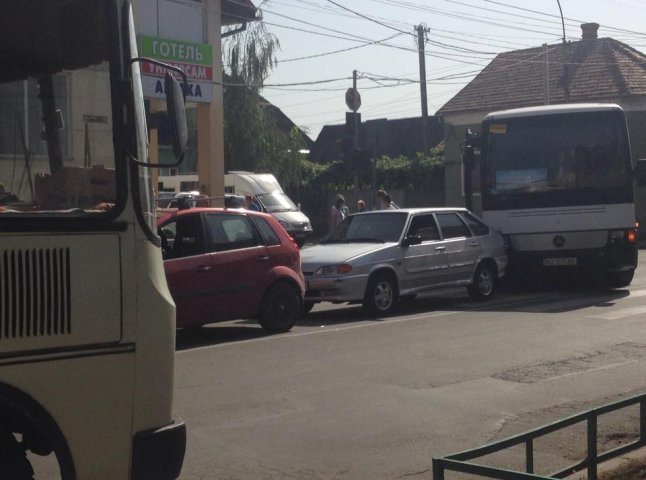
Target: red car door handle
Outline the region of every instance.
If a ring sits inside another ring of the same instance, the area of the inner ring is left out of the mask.
[[[267,261],[271,258],[268,256],[259,256],[258,255],[257,260],[262,261]]]
[[[202,265],[198,267],[197,268],[197,272],[200,273],[206,273],[212,270],[213,267],[212,266]]]

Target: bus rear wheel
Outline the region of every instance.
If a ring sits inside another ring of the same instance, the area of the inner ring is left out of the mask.
[[[9,478],[13,480],[33,480],[33,469],[29,461],[26,457],[26,453],[24,449],[11,432],[2,430],[0,433],[0,477],[5,478]]]
[[[610,272],[606,274],[606,281],[609,287],[614,288],[619,288],[628,286],[632,282],[634,275],[634,270],[626,270],[628,271]]]

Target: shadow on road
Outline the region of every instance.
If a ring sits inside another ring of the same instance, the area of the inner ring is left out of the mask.
[[[176,350],[178,351],[201,347],[260,338],[268,336],[257,323],[252,321],[241,320],[232,325],[228,322],[225,326],[216,324],[204,326],[200,328],[179,329],[176,333]]]
[[[297,326],[313,328],[320,327],[332,327],[361,322],[376,322],[396,316],[414,315],[442,311],[484,311],[561,313],[570,312],[590,307],[612,307],[617,300],[631,295],[629,289],[610,289],[596,279],[569,278],[564,275],[550,277],[543,277],[539,280],[530,278],[523,281],[503,281],[496,295],[489,302],[475,302],[470,300],[465,287],[435,290],[419,295],[415,300],[403,300],[395,313],[387,317],[375,317],[366,313],[360,305],[339,305],[322,309],[318,306],[299,320]],[[261,338],[270,336],[254,320],[239,320],[222,324],[207,325],[201,328],[181,329],[177,331],[176,350],[180,351],[195,348]]]

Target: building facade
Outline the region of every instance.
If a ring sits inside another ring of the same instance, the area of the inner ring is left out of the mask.
[[[224,198],[223,100],[222,77],[222,27],[228,25],[244,25],[255,18],[256,9],[249,0],[134,0],[135,22],[139,38],[140,54],[179,67],[186,73],[189,83],[186,94],[189,135],[189,151],[182,165],[175,168],[162,168],[158,173],[157,183],[160,191],[198,190],[210,197]],[[164,111],[162,70],[148,63],[142,67],[142,81],[150,117],[150,147],[152,161],[164,163],[165,158],[170,157],[169,141],[164,128]]]

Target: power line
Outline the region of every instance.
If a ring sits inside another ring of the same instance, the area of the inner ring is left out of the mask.
[[[381,22],[375,19],[362,14],[349,8],[339,4],[332,0],[327,0],[328,2],[333,4],[358,16],[370,21],[378,24],[385,27],[399,32],[405,34],[413,36],[412,32],[407,32],[403,30],[396,28]]]
[[[290,62],[315,58],[341,53],[362,48],[369,46],[380,44],[386,41],[397,37],[401,35],[399,32],[393,35],[380,40],[373,41],[365,44],[332,51],[328,52],[293,58],[289,59],[277,60],[277,63],[281,63]]]

